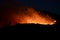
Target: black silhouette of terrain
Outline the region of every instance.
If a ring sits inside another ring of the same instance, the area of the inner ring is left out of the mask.
[[[8,26],[4,28],[0,29],[0,32],[53,32],[60,31],[60,27],[57,25],[50,25],[52,26],[46,25],[34,24],[15,24],[17,25],[9,26]]]

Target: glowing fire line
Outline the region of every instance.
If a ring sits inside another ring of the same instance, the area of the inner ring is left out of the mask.
[[[30,23],[31,24],[31,23],[34,23],[34,24],[42,24],[42,25],[52,25],[56,23],[56,20],[52,19],[49,15],[46,15],[44,14],[42,15],[42,13],[38,12],[32,8],[26,8],[27,10],[23,9],[24,11],[21,11],[21,9],[17,13],[15,11],[13,12],[13,9],[12,12],[11,11],[7,11],[7,14],[8,16],[5,15],[5,17],[3,18],[4,19],[4,21],[2,21],[0,22],[0,26],[8,25],[9,24],[9,25],[14,25],[18,23],[20,23],[20,24],[29,24]],[[4,21],[5,21],[5,19],[7,20],[6,23]],[[9,14],[10,13],[10,14]],[[2,23],[1,23],[2,22]],[[6,24],[7,23],[7,24]]]
[[[38,12],[33,9],[28,9],[28,10],[21,14],[19,14],[19,17],[17,17],[19,21],[16,22],[21,24],[32,23],[37,24],[48,25],[52,25],[56,23],[56,20],[52,19],[49,15],[42,16],[44,15],[39,15],[39,12]],[[25,14],[26,13],[28,14]]]

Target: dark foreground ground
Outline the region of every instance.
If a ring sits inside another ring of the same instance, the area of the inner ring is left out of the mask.
[[[60,26],[56,25],[48,26],[50,25],[45,26],[47,25],[34,24],[15,24],[17,25],[10,26],[4,27],[6,28],[2,28],[1,27],[0,32],[60,32]]]

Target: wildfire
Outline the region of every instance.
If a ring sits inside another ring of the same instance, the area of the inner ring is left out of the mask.
[[[52,25],[56,23],[56,20],[53,19],[48,15],[43,16],[42,13],[40,13],[35,10],[31,8],[26,8],[28,9],[24,11],[26,12],[21,13],[23,12],[18,12],[22,14],[18,14],[20,15],[16,18],[18,18],[17,23],[23,24],[30,23],[38,24],[47,25]]]
[[[2,21],[0,21],[0,26],[9,25],[14,25],[18,23],[22,24],[26,24],[30,23],[31,24],[32,23],[37,24],[48,25],[52,25],[56,23],[56,20],[52,19],[49,15],[42,14],[42,13],[37,11],[32,8],[28,8],[24,9],[25,8],[21,9],[23,8],[20,9],[16,12],[12,10],[10,12],[10,10],[5,12],[7,13],[4,15],[2,16],[4,16]]]

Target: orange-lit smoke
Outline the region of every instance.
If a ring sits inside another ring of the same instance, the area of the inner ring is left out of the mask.
[[[25,8],[21,9],[20,8],[17,12],[10,10],[12,11],[7,11],[7,15],[5,15],[5,19],[8,20],[6,22],[8,24],[5,24],[5,22],[4,23],[3,21],[4,25],[8,25],[9,24],[10,25],[14,25],[18,23],[22,24],[31,23],[38,24],[47,25],[51,25],[55,24],[56,20],[53,19],[48,15],[43,14],[42,16],[42,13],[37,11],[32,8],[28,8],[24,9]]]
[[[47,25],[51,25],[55,24],[56,20],[52,19],[49,15],[45,15],[44,17],[44,14],[42,15],[43,14],[38,12],[32,8],[27,8],[27,9],[23,11],[24,12],[19,11],[15,18],[16,18],[16,22],[22,24],[31,23],[38,24]]]

